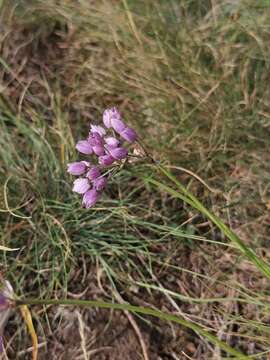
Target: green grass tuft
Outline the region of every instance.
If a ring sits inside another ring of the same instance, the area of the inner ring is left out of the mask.
[[[128,123],[135,128],[155,160],[169,166],[176,179],[241,238],[242,250],[253,249],[264,269],[269,263],[269,162],[269,60],[270,56],[269,33],[270,8],[267,0],[256,2],[250,0],[228,1],[155,0],[91,1],[46,0],[26,1],[0,1],[0,216],[1,245],[18,251],[1,251],[1,270],[13,285],[18,296],[42,299],[77,298],[117,303],[117,293],[129,304],[159,310],[182,317],[191,326],[199,326],[237,351],[259,359],[267,359],[269,351],[269,282],[254,264],[253,252],[247,259],[237,248],[237,241],[231,242],[204,215],[174,196],[175,192],[161,191],[146,181],[156,173],[152,167],[142,163],[125,168],[110,184],[101,201],[90,211],[81,208],[80,199],[71,192],[72,178],[66,174],[66,163],[78,158],[74,148],[75,142],[86,134],[90,122],[100,122],[103,109],[117,104]],[[34,320],[41,345],[40,358],[79,358],[101,348],[107,357],[106,347],[110,346],[110,357],[115,360],[123,352],[131,358],[141,359],[142,350],[129,321],[115,313],[99,310],[63,310],[52,306],[45,309],[37,305],[34,309]],[[145,342],[150,358],[181,357],[197,359],[226,359],[226,354],[201,333],[196,334],[187,329],[146,316],[134,318]],[[31,343],[20,317],[16,314],[10,321],[5,333],[5,343],[8,359],[24,357]],[[159,176],[156,181],[163,182],[165,191],[172,183]],[[75,341],[65,343],[71,328]],[[78,332],[78,321],[84,322],[84,331]],[[93,354],[97,360],[101,353]]]

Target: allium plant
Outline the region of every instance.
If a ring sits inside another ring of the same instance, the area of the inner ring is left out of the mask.
[[[109,178],[115,168],[128,158],[129,152],[127,145],[134,143],[137,139],[137,135],[134,129],[127,126],[124,122],[117,108],[113,107],[104,111],[103,116],[103,121],[105,128],[101,126],[91,124],[89,134],[87,139],[81,140],[76,144],[76,149],[82,154],[92,156],[86,161],[80,161],[67,164],[67,172],[75,176],[80,176],[73,182],[73,191],[83,196],[82,203],[86,208],[90,208],[94,206],[100,197],[107,184]]]

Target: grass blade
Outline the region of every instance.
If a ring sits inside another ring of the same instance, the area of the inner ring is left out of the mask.
[[[127,303],[121,304],[111,303],[99,301],[83,300],[74,300],[66,299],[62,300],[48,299],[21,299],[16,301],[17,305],[62,305],[81,306],[92,307],[105,308],[119,310],[127,310],[139,314],[143,314],[153,316],[160,319],[173,322],[190,329],[206,338],[212,343],[219,346],[223,350],[232,355],[237,359],[247,360],[251,358],[245,355],[234,349],[224,342],[198,325],[183,319],[177,316],[149,308],[131,305]]]
[[[258,257],[251,248],[244,244],[244,243],[232,230],[227,227],[222,220],[212,213],[192,194],[176,179],[174,175],[162,166],[158,166],[159,170],[172,181],[175,183],[180,191],[177,191],[170,187],[156,180],[151,178],[146,180],[149,182],[165,191],[175,197],[180,199],[191,206],[199,211],[215,224],[222,232],[233,243],[237,246],[240,250],[257,268],[260,271],[267,277],[270,278],[270,269],[269,265]]]

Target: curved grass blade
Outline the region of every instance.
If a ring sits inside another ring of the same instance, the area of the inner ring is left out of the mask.
[[[244,243],[232,230],[227,227],[222,220],[212,213],[193,195],[167,170],[161,166],[157,166],[163,173],[165,175],[176,184],[180,192],[156,180],[151,178],[147,179],[148,182],[160,188],[175,197],[180,199],[191,206],[199,211],[215,224],[222,232],[225,236],[231,240],[240,250],[257,268],[260,271],[267,277],[270,278],[270,266],[256,255],[252,249],[246,245]]]
[[[229,354],[234,356],[237,359],[250,360],[249,356],[245,355],[229,346],[229,345],[222,341],[214,335],[205,330],[200,326],[176,316],[160,311],[149,308],[131,305],[127,303],[121,304],[111,303],[99,301],[83,300],[75,300],[65,299],[61,300],[51,299],[21,299],[16,301],[17,306],[26,305],[62,305],[94,307],[111,309],[120,310],[127,310],[139,314],[143,314],[148,315],[164,320],[173,322],[190,329],[206,338],[212,343],[218,346]]]

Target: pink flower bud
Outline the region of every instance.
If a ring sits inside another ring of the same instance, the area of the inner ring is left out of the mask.
[[[120,134],[121,132],[125,130],[126,126],[123,122],[123,121],[117,118],[112,118],[111,121],[111,125],[114,130],[118,133]]]
[[[115,137],[108,137],[104,139],[107,145],[109,145],[110,148],[114,148],[118,147],[119,143],[119,139],[118,141]]]
[[[82,194],[86,193],[90,188],[90,186],[89,181],[85,178],[77,178],[73,183],[73,192],[78,192],[76,193]]]
[[[90,132],[93,133],[98,133],[101,137],[105,136],[106,132],[106,131],[102,126],[96,125],[92,125],[91,123],[90,128]]]
[[[98,200],[100,196],[100,194],[95,190],[93,189],[88,191],[84,194],[82,203],[86,208],[90,208],[95,205]]]
[[[99,145],[97,145],[93,147],[93,150],[95,154],[99,156],[103,156],[105,153],[104,147]]]
[[[72,175],[82,175],[86,170],[88,165],[90,164],[84,161],[79,161],[81,162],[75,162],[67,164],[67,172],[71,174]]]
[[[112,155],[106,154],[108,155],[100,156],[98,160],[100,165],[104,166],[108,166],[112,164],[115,160],[114,157],[110,156]]]
[[[128,154],[128,150],[122,147],[118,147],[118,148],[111,149],[109,150],[110,154],[114,159],[119,160],[126,158]]]
[[[137,139],[137,135],[135,131],[131,128],[128,128],[128,127],[124,129],[120,134],[120,136],[126,140],[127,141],[131,143],[132,143]]]
[[[79,141],[76,145],[76,149],[80,152],[84,154],[92,154],[93,152],[92,146],[90,145],[89,141],[85,140],[83,140]]]
[[[109,128],[111,127],[111,116],[110,109],[106,109],[103,114],[103,122],[106,127]]]
[[[104,189],[107,183],[107,177],[106,179],[103,175],[102,177],[100,177],[94,180],[93,184],[94,188],[98,191],[100,191]]]
[[[121,116],[119,112],[116,107],[112,107],[114,108],[107,109],[104,111],[103,116],[103,121],[104,125],[108,128],[111,128],[112,126],[112,121],[111,123],[112,118],[119,119],[120,121],[121,117]]]
[[[101,174],[99,169],[98,166],[94,166],[87,172],[86,176],[91,180],[94,180],[100,176]]]
[[[101,135],[99,133],[95,132],[96,133],[90,133],[89,138],[88,136],[88,140],[90,144],[92,147],[97,146],[102,146],[104,143],[103,139]]]

